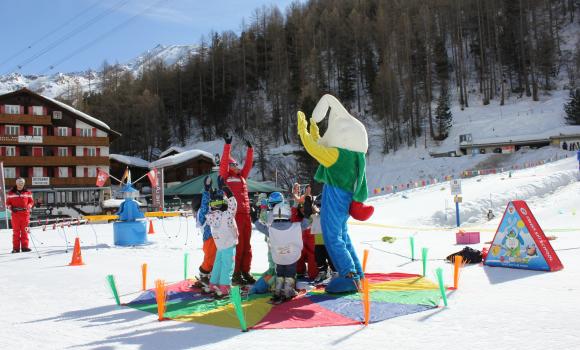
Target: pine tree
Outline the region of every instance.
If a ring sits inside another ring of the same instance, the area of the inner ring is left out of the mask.
[[[566,118],[568,124],[575,125],[580,125],[580,89],[570,90],[570,98],[569,102],[564,105],[564,109],[567,115]]]
[[[441,93],[438,100],[438,104],[435,113],[435,118],[437,123],[438,131],[438,140],[443,140],[448,137],[448,132],[452,124],[452,116],[451,112],[449,108],[449,100],[447,88],[444,84],[441,89]]]

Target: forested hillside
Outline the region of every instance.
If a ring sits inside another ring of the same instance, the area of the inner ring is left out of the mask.
[[[165,66],[162,62],[150,62],[137,77],[113,65],[103,64],[101,89],[78,98],[80,108],[102,119],[125,136],[113,145],[113,151],[151,159],[157,150],[192,139],[209,140],[229,131],[253,141],[259,152],[269,146],[296,142],[295,119],[297,109],[311,112],[322,93],[333,93],[359,118],[369,126],[380,127],[384,136],[381,148],[384,153],[393,152],[401,147],[421,145],[425,132],[430,140],[443,140],[452,121],[445,104],[460,104],[462,108],[489,103],[493,98],[501,101],[515,95],[538,101],[540,92],[576,86],[580,69],[577,34],[567,35],[567,30],[576,28],[579,20],[578,1],[572,0],[356,0],[312,0],[296,3],[283,11],[275,7],[258,9],[247,23],[231,23],[232,31],[220,33],[211,32],[204,38],[191,40],[200,44],[198,50],[182,65]],[[232,30],[242,27],[238,34]]]

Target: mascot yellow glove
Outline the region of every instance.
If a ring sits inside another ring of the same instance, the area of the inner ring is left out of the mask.
[[[314,138],[314,134],[310,134],[307,129],[307,123],[306,118],[303,112],[298,112],[298,119],[297,123],[298,133],[305,148],[308,153],[319,162],[322,166],[329,167],[333,165],[337,161],[339,156],[339,152],[337,148],[323,146],[317,143],[318,138]],[[316,135],[318,135],[318,128],[313,122],[311,125],[311,131],[315,131]]]
[[[310,118],[310,130],[309,128],[310,133],[315,141],[318,141],[320,138],[319,129],[316,123],[313,118]]]

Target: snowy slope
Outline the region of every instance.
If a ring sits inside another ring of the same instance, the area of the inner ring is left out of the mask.
[[[78,89],[85,91],[99,89],[100,83],[99,74],[94,70],[82,72],[58,73],[47,75],[22,75],[18,73],[11,73],[0,77],[0,94],[10,92],[25,87],[49,97],[57,97],[69,94],[73,94]],[[198,46],[192,45],[172,45],[168,46],[158,45],[157,46],[124,64],[120,65],[121,70],[132,72],[135,76],[142,72],[143,68],[152,63],[160,61],[169,66],[177,64],[184,64],[189,56],[196,52]]]
[[[10,255],[10,233],[3,229],[0,244],[0,293],[5,301],[0,322],[0,349],[190,349],[202,347],[208,349],[270,348],[283,349],[333,348],[350,350],[383,348],[404,349],[494,348],[499,349],[576,349],[580,340],[577,316],[580,311],[578,300],[580,288],[580,182],[572,180],[578,173],[578,163],[571,158],[555,163],[513,173],[510,180],[497,175],[464,180],[462,184],[469,223],[464,228],[482,228],[482,244],[472,246],[479,249],[492,238],[508,199],[525,198],[547,235],[558,236],[552,243],[564,265],[564,270],[552,273],[474,266],[463,268],[457,291],[449,293],[449,307],[410,315],[372,324],[365,328],[359,326],[255,331],[244,333],[237,330],[174,321],[158,322],[156,316],[124,307],[116,307],[105,280],[106,275],[114,273],[123,302],[128,302],[140,293],[140,264],[148,262],[150,287],[156,277],[175,282],[183,277],[183,252],[190,252],[190,275],[194,274],[201,260],[201,236],[195,231],[193,219],[166,219],[163,226],[159,220],[154,221],[156,234],[149,236],[153,244],[137,248],[124,248],[112,246],[112,224],[95,225],[96,237],[89,225],[78,227],[78,234],[82,241],[84,266],[68,267],[72,252],[66,253],[62,231],[33,229],[33,235],[42,258],[38,259],[34,253]],[[455,244],[454,234],[456,230],[440,220],[444,198],[450,198],[449,189],[435,186],[373,199],[378,213],[367,223],[350,225],[351,237],[358,253],[370,248],[368,267],[369,272],[398,272],[421,273],[421,262],[410,262],[408,237],[414,235],[417,249],[429,247],[428,278],[435,280],[434,269],[443,266],[446,284],[452,284],[452,266],[439,260],[463,247]],[[266,247],[261,234],[255,231],[252,238],[254,256],[253,271],[264,271],[267,265]],[[487,223],[482,213],[488,209],[491,190],[497,218]],[[71,244],[77,232],[75,227],[65,229]],[[381,242],[380,238],[385,235],[397,237],[393,244]]]

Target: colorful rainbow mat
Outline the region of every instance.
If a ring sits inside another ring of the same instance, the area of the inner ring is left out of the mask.
[[[277,305],[269,304],[270,294],[250,294],[242,300],[244,313],[248,327],[255,329],[306,328],[332,326],[353,325],[361,324],[364,318],[363,312],[362,293],[346,294],[327,294],[322,287],[318,287],[287,302]],[[369,280],[370,294],[370,322],[373,323],[396,317],[436,308],[441,298],[438,285],[420,275],[400,273],[370,273],[365,276]],[[238,329],[240,325],[233,306],[229,299],[217,300],[210,300],[196,288],[190,288],[192,281],[186,280],[166,286],[167,293],[165,318],[181,321],[194,322]],[[129,307],[156,314],[157,310],[155,290],[151,289],[142,293],[139,297],[127,304]]]

